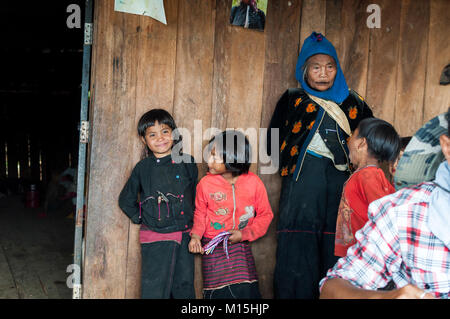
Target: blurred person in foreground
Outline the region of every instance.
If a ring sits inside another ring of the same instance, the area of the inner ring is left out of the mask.
[[[434,180],[406,188],[371,203],[368,210],[369,220],[366,224],[356,235],[357,242],[348,251],[346,256],[340,259],[320,282],[321,298],[355,298],[416,299],[449,298],[450,284],[450,144],[450,108],[446,115],[447,132],[438,137],[445,160],[439,166]],[[391,280],[395,283],[395,289],[388,291],[376,290],[385,286]]]

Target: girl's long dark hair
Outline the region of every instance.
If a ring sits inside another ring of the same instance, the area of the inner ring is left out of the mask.
[[[399,154],[401,147],[401,141],[399,136],[394,127],[390,123],[378,118],[366,118],[359,123],[358,128],[359,132],[358,137],[366,139],[368,147],[369,154],[381,162],[386,161],[392,162],[396,160]]]
[[[251,156],[251,149],[249,141],[242,132],[235,130],[226,130],[216,135],[209,141],[208,148],[210,151],[215,146],[215,151],[222,159],[226,169],[231,172],[233,176],[237,176],[248,173],[251,163],[250,164]]]

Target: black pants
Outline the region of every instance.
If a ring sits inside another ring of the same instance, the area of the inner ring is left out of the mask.
[[[245,283],[233,284],[219,289],[207,290],[203,290],[203,298],[206,299],[261,299],[258,282],[251,283]]]
[[[167,299],[171,298],[180,299],[195,299],[194,280],[194,255],[188,252],[188,245],[190,238],[189,233],[183,233],[181,245],[173,241],[163,241],[146,244],[141,244],[142,264],[142,292],[141,299]]]
[[[274,292],[275,298],[291,298],[314,299],[319,297],[319,281],[325,276],[328,269],[334,266],[338,258],[334,254],[336,219],[342,191],[342,186],[349,176],[347,172],[337,170],[330,159],[324,157],[320,158],[306,154],[301,174],[297,182],[290,176],[283,178],[280,200],[279,219],[277,226],[277,257],[274,278]]]

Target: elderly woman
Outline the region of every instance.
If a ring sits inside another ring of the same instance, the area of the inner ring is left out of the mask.
[[[348,88],[334,47],[322,34],[313,32],[304,42],[297,62],[296,77],[302,87],[289,89],[280,97],[270,123],[270,128],[279,128],[280,171],[282,178],[282,185],[279,208],[279,218],[277,226],[277,258],[274,277],[274,292],[276,298],[302,298],[311,299],[319,297],[319,281],[336,262],[338,258],[334,255],[336,220],[343,185],[349,176],[349,161],[346,140],[362,119],[373,116],[369,107],[356,92]],[[269,153],[271,136],[269,128],[268,143]]]

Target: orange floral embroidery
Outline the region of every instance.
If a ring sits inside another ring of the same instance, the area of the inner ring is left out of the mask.
[[[288,169],[289,168],[285,167],[282,169],[281,176],[287,176],[288,174]]]
[[[350,119],[354,119],[358,116],[357,115],[358,112],[356,107],[351,107],[349,110],[349,115]]]
[[[297,146],[293,146],[291,149],[290,154],[292,157],[296,155],[297,153],[298,155],[298,148]]]
[[[315,122],[316,121],[313,121],[309,124],[308,129],[309,130],[311,130]]]
[[[296,107],[301,103],[302,99],[301,98],[297,98],[295,102],[295,105],[294,106]]]
[[[299,122],[296,122],[292,130],[293,133],[298,133],[300,130],[302,126],[302,125],[301,121],[297,121]]]
[[[287,144],[286,141],[283,141],[283,142],[281,146],[280,150],[283,151]]]
[[[306,109],[306,112],[309,113],[314,112],[316,110],[316,106],[315,108],[314,104],[310,103],[310,105],[309,103]]]
[[[293,174],[295,170],[296,166],[295,163],[291,168],[290,173]]]

